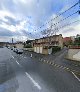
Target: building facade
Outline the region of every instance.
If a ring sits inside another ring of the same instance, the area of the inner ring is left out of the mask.
[[[71,44],[72,42],[72,41],[71,37],[67,37],[63,38],[64,47],[65,46],[67,46]]]
[[[63,38],[61,34],[59,35],[55,35],[48,37],[44,37],[39,39],[35,39],[33,42],[34,52],[44,54],[51,54],[52,52],[52,48],[53,46],[57,46],[63,48]]]

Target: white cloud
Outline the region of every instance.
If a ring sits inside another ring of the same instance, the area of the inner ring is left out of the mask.
[[[16,18],[11,12],[7,11],[0,10],[0,18],[5,18],[3,17],[7,16],[11,17],[15,19]]]
[[[46,22],[51,19],[55,17],[57,12],[58,15],[58,12],[62,12],[68,8],[72,3],[68,3],[72,1],[67,0],[66,1],[58,0],[59,1],[55,0],[57,1],[53,0],[2,0],[0,3],[0,27],[4,28],[11,31],[12,32],[16,32],[16,33],[18,32],[20,36],[23,35],[28,34],[30,39],[32,35],[33,39],[35,36],[35,38],[40,36],[41,34],[38,32],[43,31],[44,28],[46,28],[50,27],[51,23],[46,25],[40,30],[40,29],[35,32],[34,30],[38,28]],[[53,21],[52,23],[58,22],[61,19],[65,17],[63,16],[60,17],[56,19],[58,20]],[[4,18],[7,16],[11,18],[15,21],[14,23],[10,23],[14,21],[9,21],[9,18]],[[79,26],[77,26],[79,25],[75,26],[75,29],[73,25],[73,28],[75,30],[79,30]],[[59,26],[63,25],[62,24],[62,23],[58,25]],[[59,31],[62,32],[64,35],[64,32],[63,31]],[[59,10],[59,7],[63,7],[61,8]],[[68,22],[67,20],[66,24]],[[63,24],[65,24],[64,21]],[[65,2],[67,1],[67,3]],[[56,9],[56,13],[55,11]],[[13,24],[15,23],[15,25]]]

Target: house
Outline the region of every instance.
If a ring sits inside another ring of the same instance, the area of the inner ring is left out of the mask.
[[[55,35],[47,37],[44,37],[39,39],[35,39],[33,42],[34,52],[44,54],[51,54],[52,52],[52,48],[53,46],[57,46],[63,48],[63,38],[61,34],[59,35]]]
[[[67,46],[71,44],[72,42],[72,38],[70,37],[65,37],[64,39],[63,37],[63,42],[64,46]]]

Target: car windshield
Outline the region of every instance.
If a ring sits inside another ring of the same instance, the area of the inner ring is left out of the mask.
[[[0,0],[0,92],[80,92],[80,0]]]

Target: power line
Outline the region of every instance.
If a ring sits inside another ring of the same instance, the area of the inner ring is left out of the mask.
[[[67,19],[77,13],[79,12],[77,11],[75,12],[63,19],[58,22],[53,24],[52,26],[51,24],[51,30],[53,25],[55,26],[55,30],[58,30],[59,32],[59,29],[56,25]]]
[[[62,26],[57,29],[62,29],[63,28],[71,25],[72,24],[77,23],[75,22],[80,22],[80,20],[77,20],[72,22]],[[54,31],[55,31],[55,30],[54,29]]]
[[[65,20],[79,12],[80,11],[77,11],[75,12],[63,19],[56,23],[53,24],[57,24]]]
[[[80,15],[80,0],[79,1],[66,10],[63,12],[59,14],[54,18],[44,24],[36,30],[35,31],[39,30],[40,29],[46,25],[47,24],[56,19],[60,16],[67,12],[79,4],[79,10],[71,14],[65,18],[60,20],[59,22],[52,24],[55,25],[56,29],[55,27],[55,30],[58,30],[62,28],[72,24],[76,22],[76,21],[73,22],[65,25],[61,27],[57,28],[59,27],[56,27],[57,24],[65,20],[70,17],[79,12]]]
[[[68,26],[72,26],[70,25],[78,22],[80,22],[80,20],[75,20],[77,21],[74,21],[65,25],[62,26],[54,30],[54,31],[62,29]],[[47,34],[50,35],[50,33]]]
[[[57,15],[57,16],[46,23],[47,24],[52,21],[54,20],[65,13],[70,10],[74,7],[80,3],[78,2],[76,3],[69,8],[63,12]],[[40,27],[38,28],[42,28],[45,24]]]

